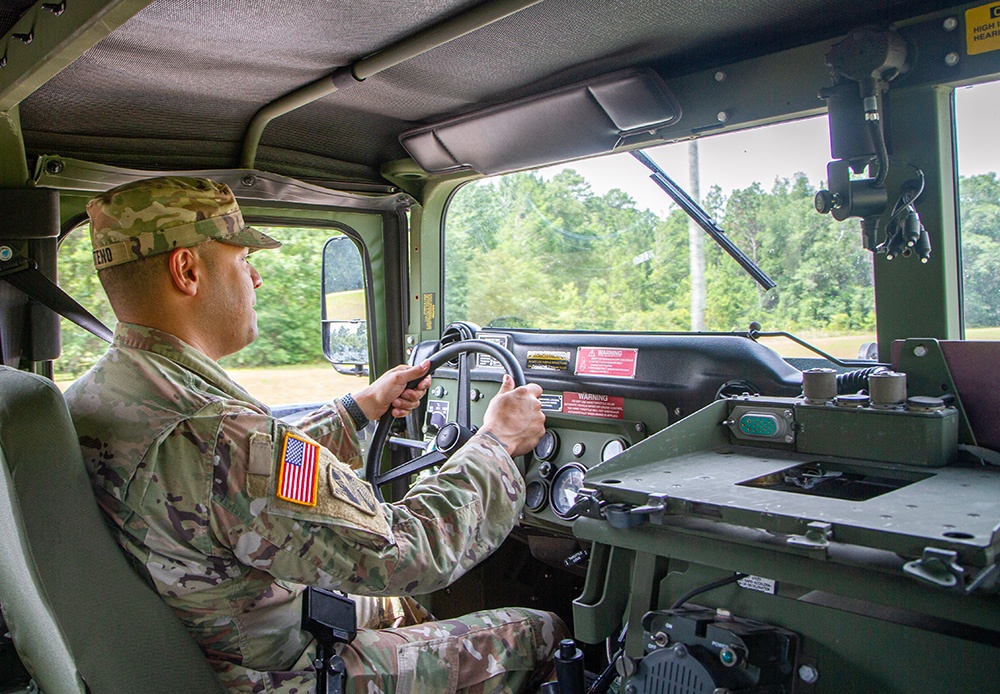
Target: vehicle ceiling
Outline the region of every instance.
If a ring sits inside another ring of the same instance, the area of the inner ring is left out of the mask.
[[[264,131],[256,168],[312,179],[378,181],[380,164],[407,157],[398,140],[401,131],[629,66],[651,66],[666,78],[836,36],[860,24],[895,21],[956,3],[915,0],[546,0],[274,120]],[[376,52],[416,32],[480,4],[469,0],[354,0],[157,0],[145,7],[20,103],[20,116],[28,161],[41,154],[58,154],[103,163],[152,169],[236,168],[245,129],[256,111],[273,99]],[[7,33],[22,13],[37,11],[25,0],[0,0],[0,25]]]

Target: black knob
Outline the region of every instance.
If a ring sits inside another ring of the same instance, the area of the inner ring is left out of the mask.
[[[814,201],[814,206],[817,212],[824,214],[830,213],[834,208],[838,206],[838,196],[832,193],[828,190],[820,190],[815,194]]]

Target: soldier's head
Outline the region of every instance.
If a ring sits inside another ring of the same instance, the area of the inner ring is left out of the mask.
[[[93,198],[88,204],[95,267],[118,319],[167,330],[192,343],[214,358],[237,351],[257,337],[254,289],[260,285],[260,276],[246,259],[253,250],[279,247],[281,243],[246,225],[230,187],[208,179],[170,176],[143,180],[117,187]]]

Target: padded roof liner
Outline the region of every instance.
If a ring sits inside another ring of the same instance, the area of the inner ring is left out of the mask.
[[[794,0],[542,0],[542,2],[276,119],[264,131],[256,167],[288,175],[377,181],[380,164],[407,156],[397,137],[412,128],[628,67],[654,67],[664,78],[838,35],[857,25],[914,16],[942,5],[928,0]],[[103,163],[159,169],[236,167],[245,129],[256,111],[269,101],[478,4],[473,0],[364,0],[349,2],[322,0],[155,0],[20,104],[27,154],[62,154]],[[8,29],[28,4],[21,0],[0,0],[0,26]]]

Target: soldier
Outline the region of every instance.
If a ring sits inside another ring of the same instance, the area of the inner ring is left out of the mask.
[[[262,279],[246,257],[252,250],[279,247],[279,242],[246,225],[230,188],[206,179],[164,177],[128,184],[93,198],[88,205],[95,264],[119,322],[113,344],[99,362],[67,391],[67,397],[99,504],[111,519],[117,540],[196,639],[231,691],[309,692],[313,686],[311,637],[300,629],[301,595],[306,584],[362,595],[422,594],[447,586],[497,548],[513,526],[523,502],[524,483],[511,458],[531,450],[545,429],[537,384],[515,388],[508,377],[487,410],[481,430],[434,475],[420,482],[400,502],[380,505],[351,469],[361,464],[356,431],[391,408],[394,416],[405,416],[426,392],[429,377],[410,390],[405,384],[427,373],[428,364],[395,367],[364,389],[323,406],[291,427],[231,380],[216,360],[246,347],[256,336],[255,291]],[[519,607],[400,628],[364,630],[340,653],[347,665],[349,692],[521,691],[548,672],[550,655],[566,630],[556,616]]]

